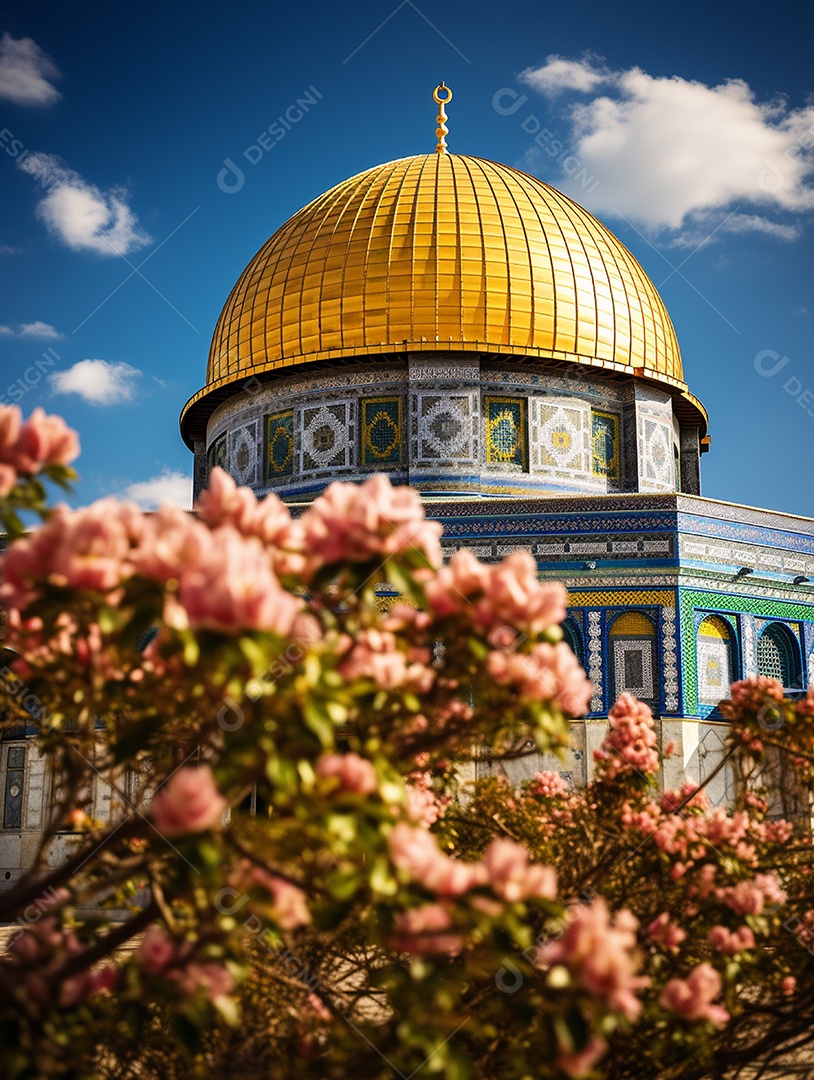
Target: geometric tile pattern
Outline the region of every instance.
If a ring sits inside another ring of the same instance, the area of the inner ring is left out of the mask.
[[[548,404],[542,401],[539,406],[539,432],[537,438],[540,466],[571,470],[582,473],[587,471],[585,449],[585,430],[586,410],[559,404]]]
[[[661,662],[664,690],[664,707],[667,714],[679,712],[679,681],[676,630],[676,609],[672,607],[664,607],[661,612],[662,620],[662,658]]]
[[[364,398],[360,401],[361,408],[361,428],[362,447],[361,464],[366,465],[397,465],[401,463],[403,454],[403,402],[400,396]]]
[[[430,394],[418,393],[418,460],[442,460],[475,461],[472,421],[474,403],[472,394]]]
[[[503,397],[485,396],[484,407],[486,462],[503,465],[515,465],[526,471],[528,467],[526,432],[526,417],[527,403],[525,399]]]
[[[592,415],[592,471],[594,475],[605,477],[618,484],[620,477],[619,418],[616,414],[593,410]]]
[[[352,435],[351,402],[346,400],[322,405],[301,408],[302,445],[301,449],[302,471],[314,471],[347,467],[352,464],[353,439]]]
[[[671,432],[667,425],[648,419],[644,419],[644,451],[645,476],[661,485],[674,485],[673,472],[674,467],[671,440]]]
[[[294,421],[293,410],[266,416],[266,479],[274,479],[292,475],[294,458]]]
[[[623,692],[628,692],[645,701],[652,701],[655,697],[653,672],[654,638],[638,640],[628,639],[613,639],[613,650],[614,691],[617,699]]]
[[[259,434],[258,422],[255,420],[229,433],[229,472],[238,486],[250,486],[257,483]]]

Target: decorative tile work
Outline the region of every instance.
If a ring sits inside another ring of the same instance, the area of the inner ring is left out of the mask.
[[[641,591],[607,590],[592,591],[580,589],[569,590],[569,601],[587,606],[615,606],[620,607],[654,605],[659,606],[673,602],[674,592],[670,590],[645,590]]]
[[[362,445],[361,452],[361,464],[381,466],[401,464],[403,452],[403,399],[399,396],[385,397],[363,398],[360,403],[361,411],[361,421],[360,425]]]
[[[266,417],[266,450],[265,475],[266,479],[272,480],[293,475],[294,459],[294,415],[292,410],[272,415]]]
[[[613,644],[614,690],[616,699],[625,691],[645,700],[652,701],[655,697],[653,673],[653,639],[634,640],[630,639],[614,639]]]
[[[602,712],[604,699],[603,688],[602,637],[602,617],[599,611],[588,611],[588,667],[587,674],[594,687],[594,691],[590,706],[590,713]]]
[[[678,662],[676,631],[676,607],[664,607],[661,611],[661,619],[662,655],[661,660],[664,694],[664,708],[666,712],[676,714],[679,710],[679,685]]]
[[[258,482],[259,448],[260,439],[259,424],[256,420],[229,433],[229,447],[228,451],[229,473],[239,486],[251,486]]]
[[[443,394],[417,393],[416,398],[417,420],[417,452],[414,456],[419,461],[434,461],[445,460],[476,463],[476,450],[473,421],[475,414],[474,393],[456,394]]]
[[[698,710],[698,674],[695,642],[696,628],[693,616],[696,608],[703,612],[742,613],[756,614],[764,617],[773,616],[790,621],[811,621],[814,617],[814,608],[810,605],[778,600],[765,596],[752,596],[679,587],[679,601],[684,680],[684,703],[685,715],[696,715]]]
[[[526,432],[526,413],[527,403],[524,399],[504,397],[486,396],[484,400],[484,412],[486,459],[487,463],[516,466],[525,471],[528,467]]]
[[[530,401],[530,464],[533,471],[544,471],[550,475],[570,479],[579,485],[591,480],[590,465],[590,442],[589,419],[590,411],[588,403],[573,397],[560,398],[547,396],[532,397]]]
[[[643,452],[644,474],[647,479],[655,482],[661,486],[674,485],[673,475],[672,445],[670,428],[665,424],[646,418],[643,423],[643,436],[644,448]]]
[[[755,621],[753,615],[747,614],[741,616],[743,663],[744,676],[757,674],[757,659],[756,642]]]
[[[620,479],[619,418],[618,414],[592,410],[592,447],[591,458],[593,475],[604,477],[617,484]]]
[[[699,636],[697,643],[698,687],[699,703],[715,706],[728,695],[728,690],[732,680],[731,660],[729,643],[721,639]]]
[[[329,469],[346,468],[353,464],[353,440],[352,402],[348,399],[328,404],[301,407],[299,416],[302,444],[300,453],[302,473]]]

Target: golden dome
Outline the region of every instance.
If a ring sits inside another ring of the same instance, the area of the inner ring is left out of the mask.
[[[512,167],[469,156],[437,153],[403,158],[368,170],[335,186],[292,216],[255,255],[235,285],[219,318],[209,353],[206,386],[187,403],[181,418],[188,441],[227,387],[261,373],[313,361],[423,351],[472,351],[568,361],[657,380],[703,411],[686,391],[676,333],[656,288],[631,253],[591,214],[549,185]]]

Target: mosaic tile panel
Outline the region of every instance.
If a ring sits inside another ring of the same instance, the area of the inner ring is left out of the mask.
[[[299,411],[301,433],[301,472],[309,472],[346,468],[353,464],[353,452],[354,444],[353,431],[352,402],[346,400],[327,404],[301,407]]]
[[[415,456],[418,461],[451,461],[472,463],[476,462],[476,448],[474,424],[475,410],[474,393],[456,394],[444,394],[418,393],[416,397],[417,423],[417,452]]]
[[[679,698],[679,685],[678,654],[676,632],[676,607],[664,607],[661,612],[662,624],[661,628],[662,642],[662,671],[664,694],[664,708],[667,713],[678,713],[680,707]]]
[[[715,706],[728,695],[729,686],[733,680],[730,646],[725,640],[699,636],[697,644],[698,694],[700,704]]]
[[[593,686],[594,691],[590,705],[590,713],[602,712],[604,699],[602,649],[602,617],[600,612],[591,610],[588,614],[588,661],[587,674]]]
[[[619,432],[619,419],[618,414],[592,410],[592,442],[591,461],[593,474],[605,478],[614,483],[618,483],[621,476]]]
[[[294,469],[294,417],[293,410],[266,416],[266,448],[265,477],[269,480],[292,476]]]
[[[229,433],[228,448],[229,473],[239,486],[250,486],[258,482],[259,448],[259,424],[256,420]]]
[[[552,398],[547,396],[531,398],[531,466],[532,470],[544,470],[557,476],[570,476],[578,480],[583,480],[590,475],[590,458],[589,405],[574,398]]]
[[[506,466],[516,466],[525,471],[528,467],[526,428],[526,414],[527,404],[524,399],[490,396],[485,396],[484,401],[484,431],[486,451],[486,462]]]
[[[653,662],[653,640],[614,639],[613,644],[614,692],[616,699],[624,692],[628,692],[641,699],[651,701],[655,698]]]
[[[402,462],[403,452],[403,399],[399,396],[366,398],[360,401],[361,415],[360,429],[362,445],[361,452],[361,464],[379,466],[398,465]]]
[[[673,461],[671,431],[667,425],[650,419],[643,419],[643,449],[642,460],[644,464],[644,476],[660,486],[673,486]]]
[[[698,670],[695,644],[696,627],[693,615],[696,609],[706,612],[738,612],[793,621],[809,621],[814,619],[814,608],[807,605],[764,597],[760,597],[703,590],[679,588],[679,598],[682,654],[683,658],[685,715],[694,715],[698,709]]]

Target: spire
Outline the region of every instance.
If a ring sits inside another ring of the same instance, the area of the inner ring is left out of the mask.
[[[446,141],[446,136],[449,130],[446,124],[447,116],[445,110],[445,106],[452,98],[452,92],[443,81],[440,85],[436,87],[433,93],[433,98],[438,105],[439,109],[436,119],[437,123],[436,131],[437,141],[435,152],[439,154],[447,154],[448,152]],[[446,95],[441,97],[443,91]]]

